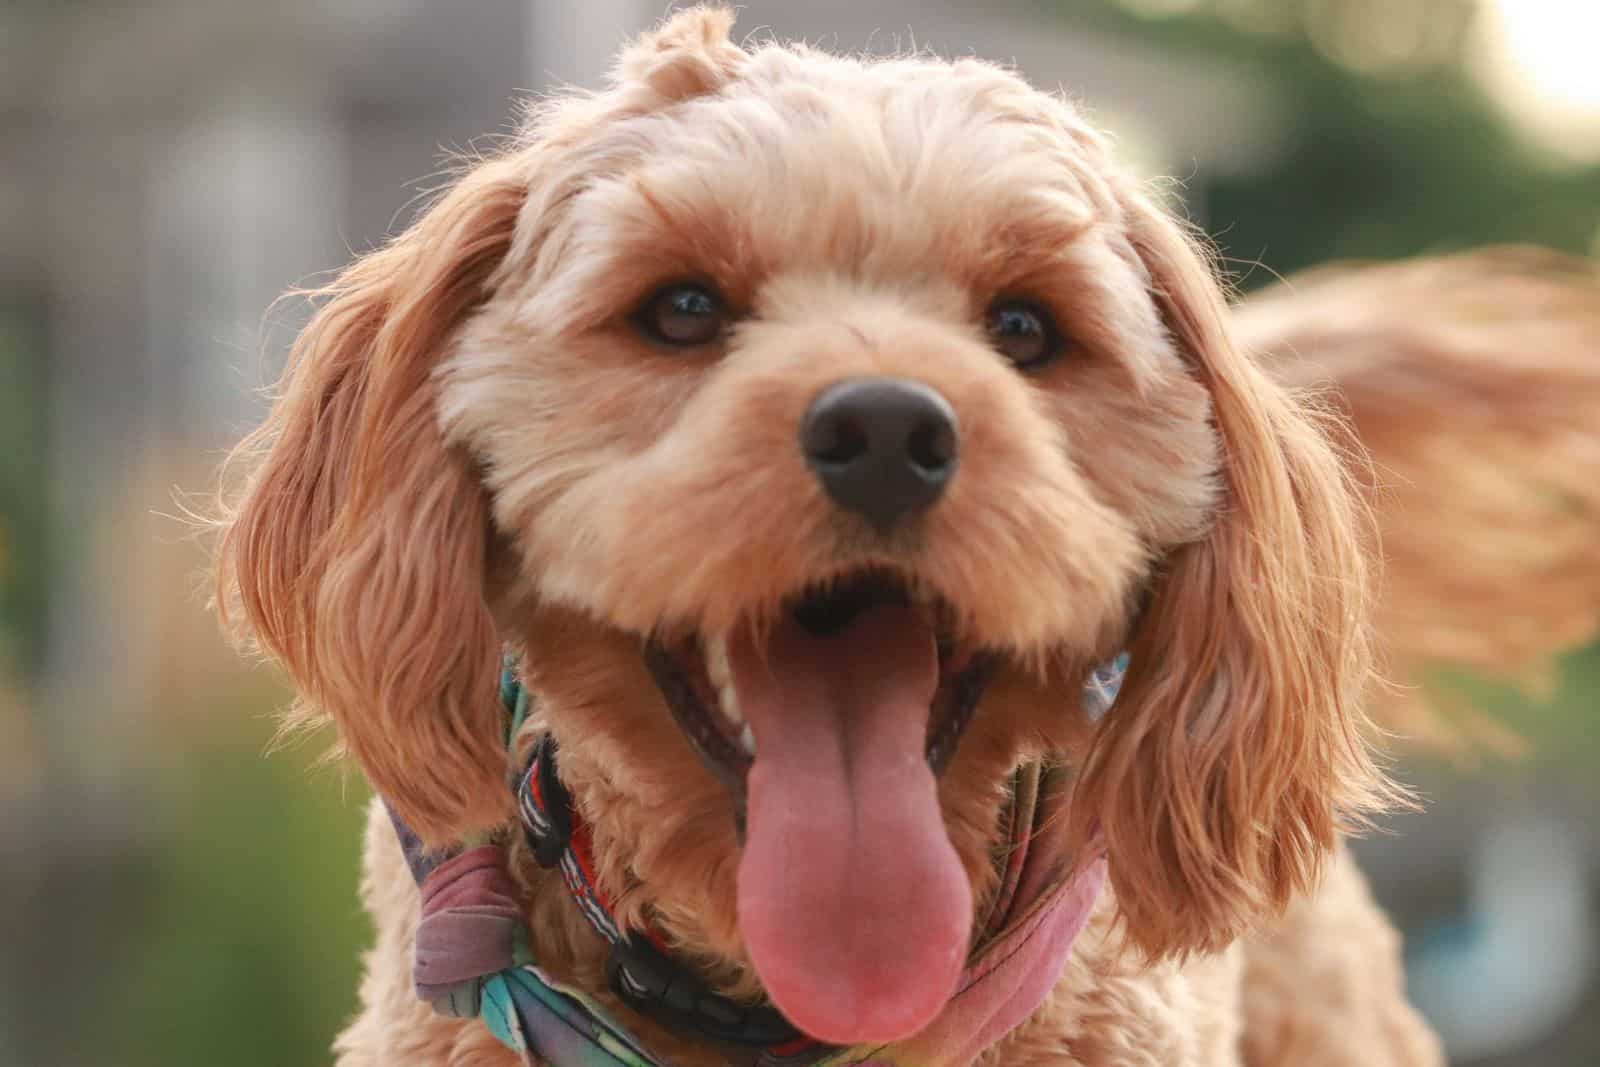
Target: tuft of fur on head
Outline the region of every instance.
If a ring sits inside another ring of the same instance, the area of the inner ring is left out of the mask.
[[[1386,728],[1421,742],[1458,750],[1471,741],[1503,744],[1504,730],[1470,716],[1441,717],[1418,687],[1422,670],[1439,664],[1537,682],[1552,656],[1592,641],[1600,627],[1600,270],[1591,262],[1538,249],[1505,247],[1385,264],[1338,264],[1316,269],[1249,298],[1236,312],[1235,325],[1245,345],[1261,353],[1272,376],[1292,386],[1328,389],[1372,463],[1355,471],[1377,512],[1387,569],[1376,624],[1402,686],[1377,695],[1375,710]]]
[[[1151,956],[1216,947],[1311,883],[1340,830],[1387,795],[1364,743],[1361,698],[1369,673],[1366,517],[1319,411],[1267,375],[1231,337],[1222,292],[1194,241],[1118,167],[1072,106],[989,64],[915,56],[873,61],[772,44],[747,52],[729,44],[726,12],[696,7],[624,52],[611,89],[550,100],[502,155],[482,161],[394,243],[347,268],[298,342],[269,422],[243,447],[254,467],[225,526],[218,580],[239,606],[231,618],[290,670],[307,713],[329,715],[378,790],[429,842],[443,842],[508,814],[494,678],[503,644],[518,648],[575,795],[594,825],[601,880],[734,988],[750,987],[730,906],[736,848],[726,794],[695,761],[638,658],[643,638],[685,632],[712,639],[773,617],[796,592],[866,567],[892,570],[948,602],[959,636],[1005,661],[940,789],[948,832],[982,897],[1006,773],[1047,744],[1082,766],[1068,828],[1082,848],[1103,842],[1128,931]],[[832,506],[796,447],[798,420],[823,387],[862,374],[910,377],[944,395],[961,425],[961,473],[913,530],[879,538]],[[712,349],[668,352],[635,329],[635,311],[661,286],[686,279],[718,289],[739,321]],[[993,348],[983,322],[994,300],[1021,296],[1049,309],[1069,341],[1063,359],[1021,372]],[[1115,709],[1094,726],[1078,710],[1085,672],[1127,643],[1135,665]]]
[[[748,56],[728,38],[735,19],[733,11],[718,5],[697,5],[676,15],[654,32],[643,35],[640,40],[622,51],[613,77],[618,86],[642,86],[654,92],[662,103],[668,104],[712,92],[733,78]]]

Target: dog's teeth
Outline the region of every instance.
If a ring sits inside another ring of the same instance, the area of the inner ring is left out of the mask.
[[[720,636],[706,640],[704,648],[704,655],[707,674],[714,687],[720,690],[731,686],[731,672],[729,664],[726,639]]]
[[[754,735],[750,726],[746,724],[740,734],[740,743],[743,750],[747,755],[754,756],[756,752]]]
[[[719,690],[719,698],[721,711],[731,724],[741,725],[744,721],[736,689],[731,684]]]
[[[705,648],[705,661],[708,678],[717,692],[720,710],[726,719],[735,726],[744,723],[737,693],[733,683],[725,639],[718,637],[707,641]]]

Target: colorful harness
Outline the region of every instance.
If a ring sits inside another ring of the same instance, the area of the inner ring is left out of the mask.
[[[911,1039],[893,1046],[840,1048],[806,1038],[770,1006],[744,1004],[711,992],[692,971],[672,960],[659,933],[621,929],[595,871],[588,828],[558,775],[555,742],[545,733],[512,781],[523,837],[540,866],[560,870],[569,892],[591,926],[611,946],[606,968],[607,983],[625,1004],[672,1030],[691,1033],[723,1053],[730,1067],[950,1067],[966,1064],[1032,1014],[1054,984],[1105,880],[1103,857],[1075,865],[1059,846],[1061,834],[1040,832],[1061,816],[1067,801],[1068,777],[1063,766],[1032,762],[1015,771],[1002,817],[1007,830],[996,851],[1001,881],[954,994],[935,1022]],[[418,996],[446,1016],[481,1018],[499,1040],[532,1063],[558,1067],[669,1067],[589,994],[542,971],[531,955],[530,940],[503,844],[492,840],[431,855],[391,809],[391,818],[421,895],[421,918],[416,937],[414,977]],[[1083,691],[1084,711],[1095,719],[1109,710],[1126,669],[1126,654],[1094,671]],[[508,718],[507,747],[531,714],[531,695],[517,682],[509,659],[499,689]]]

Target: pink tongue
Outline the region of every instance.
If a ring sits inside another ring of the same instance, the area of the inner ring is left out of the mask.
[[[730,641],[730,665],[742,712],[754,733],[757,756],[748,778],[747,836],[737,880],[740,927],[767,993],[792,1023],[814,1038],[843,1045],[899,1040],[919,1031],[937,1016],[954,991],[967,950],[972,918],[971,888],[944,828],[933,777],[924,755],[931,703],[939,680],[934,632],[908,607],[882,606],[870,609],[833,638],[813,638],[790,620],[777,626],[763,650],[745,633]]]

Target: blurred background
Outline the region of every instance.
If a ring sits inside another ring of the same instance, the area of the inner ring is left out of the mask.
[[[180,520],[183,490],[203,492],[228,444],[255,420],[303,309],[273,300],[403,227],[418,194],[436,184],[443,152],[506,129],[517,96],[558,83],[598,85],[615,44],[664,13],[664,0],[7,0],[0,8],[0,1065],[316,1064],[351,1009],[366,926],[355,900],[362,787],[357,776],[318,763],[315,743],[266,756],[284,691],[271,672],[241,666],[218,638],[199,591],[203,554]],[[876,52],[914,45],[1005,61],[1087,103],[1141,168],[1181,178],[1191,213],[1217,238],[1246,290],[1328,257],[1393,257],[1512,239],[1594,254],[1600,235],[1600,3],[1578,0],[747,0],[739,29]],[[1474,697],[1528,739],[1526,756],[1462,765],[1413,757],[1402,768],[1430,804],[1360,850],[1380,896],[1406,929],[1414,994],[1462,1065],[1590,1065],[1600,1062],[1596,905],[1600,892],[1600,731],[1591,705],[1600,689],[1600,653],[1570,656],[1555,687],[1535,698],[1471,678],[1440,676],[1438,686]]]

